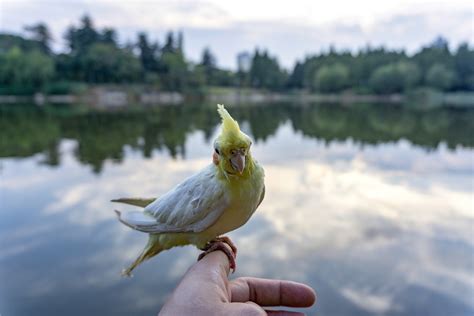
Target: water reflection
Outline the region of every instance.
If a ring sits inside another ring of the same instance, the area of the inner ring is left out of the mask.
[[[474,313],[473,211],[473,144],[470,136],[472,113],[442,110],[419,112],[396,108],[299,107],[282,105],[274,107],[253,107],[232,109],[257,141],[252,151],[266,169],[267,197],[249,224],[230,234],[240,248],[237,274],[298,280],[309,283],[319,292],[319,304],[308,314],[325,315],[467,315]],[[1,142],[2,168],[0,186],[1,203],[0,240],[0,313],[7,315],[76,315],[89,314],[150,315],[155,313],[184,272],[195,260],[198,252],[191,248],[174,249],[141,266],[132,280],[121,279],[118,272],[137,255],[147,237],[117,224],[109,199],[119,196],[153,196],[162,194],[172,186],[209,163],[210,141],[215,137],[217,120],[213,108],[155,108],[149,113],[59,112],[55,110],[30,110],[25,118],[9,108],[2,116],[2,127],[11,124]],[[166,120],[173,117],[173,125]]]
[[[81,110],[81,108],[50,108],[40,109],[28,106],[1,106],[0,110],[2,137],[0,145],[0,157],[27,157],[37,153],[44,153],[44,159],[40,162],[53,166],[60,164],[59,142],[63,139],[76,139],[75,157],[82,163],[91,165],[95,173],[101,172],[104,161],[108,159],[117,162],[123,161],[125,146],[141,151],[144,157],[150,158],[154,150],[165,150],[173,157],[186,157],[184,144],[188,135],[197,130],[202,131],[208,141],[218,123],[218,118],[215,113],[215,107],[205,106],[179,106],[161,107],[143,110],[134,108],[130,111],[120,111],[110,112]],[[285,104],[266,106],[252,106],[233,108],[232,113],[247,129],[256,141],[265,141],[276,132],[279,126],[290,121],[295,132],[300,132],[309,137],[323,140],[328,143],[350,139],[361,145],[372,145],[397,141],[404,139],[413,144],[432,150],[437,148],[440,143],[445,143],[451,150],[458,146],[472,148],[474,144],[474,111],[436,109],[424,111],[391,106],[363,105],[344,107],[333,105],[321,106],[294,106]]]

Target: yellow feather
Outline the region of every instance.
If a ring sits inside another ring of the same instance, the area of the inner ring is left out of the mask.
[[[218,104],[218,110],[217,110],[222,120],[222,132],[224,135],[233,134],[238,134],[240,131],[239,124],[232,117],[224,107],[224,105],[220,104]]]

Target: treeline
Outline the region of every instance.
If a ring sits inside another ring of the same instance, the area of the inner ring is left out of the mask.
[[[182,32],[168,32],[163,42],[151,41],[146,33],[138,33],[135,41],[122,45],[118,43],[117,32],[112,28],[97,29],[90,17],[84,16],[77,26],[70,26],[64,34],[68,50],[56,54],[51,48],[52,38],[48,27],[42,23],[26,27],[24,36],[9,34],[0,34],[0,94],[29,94],[39,91],[51,94],[71,93],[81,89],[85,84],[132,83],[146,84],[165,91],[189,92],[194,91],[202,92],[206,86],[246,87],[276,91],[301,90],[323,93],[337,93],[344,92],[385,94],[400,93],[420,87],[427,87],[442,91],[474,91],[474,50],[465,42],[451,52],[447,40],[439,38],[410,57],[403,49],[399,51],[367,47],[355,53],[348,51],[337,51],[332,48],[327,52],[314,55],[297,62],[292,70],[288,71],[280,66],[278,60],[266,51],[257,49],[251,54],[244,55],[243,63],[249,67],[241,67],[235,72],[219,68],[215,57],[209,48],[204,49],[200,62],[192,62],[185,57],[183,49],[184,41]]]

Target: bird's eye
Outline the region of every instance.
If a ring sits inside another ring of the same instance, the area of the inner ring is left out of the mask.
[[[232,154],[230,155],[236,155],[237,153],[238,152],[234,149],[233,150],[232,149],[230,153]]]
[[[215,151],[219,156],[220,154],[220,153],[218,149],[216,148],[215,147]]]

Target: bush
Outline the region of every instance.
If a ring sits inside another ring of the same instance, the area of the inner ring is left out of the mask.
[[[338,63],[326,66],[322,66],[316,73],[314,78],[313,87],[314,90],[325,93],[333,93],[340,92],[348,86],[349,80],[349,70],[345,65]]]
[[[372,74],[369,80],[369,86],[376,94],[387,94],[404,92],[416,86],[420,79],[420,72],[418,67],[415,63],[400,61],[402,62],[393,63],[378,67]]]
[[[22,87],[30,92],[40,90],[46,82],[48,82],[54,75],[54,64],[52,58],[44,54],[37,50],[26,52],[17,47],[13,47],[7,52],[0,55],[0,85],[9,86],[14,90],[18,90],[16,94],[23,94],[21,86]]]
[[[425,80],[427,85],[436,89],[443,91],[449,90],[453,85],[455,79],[455,75],[453,71],[449,69],[443,64],[436,63],[430,67],[426,74]]]

